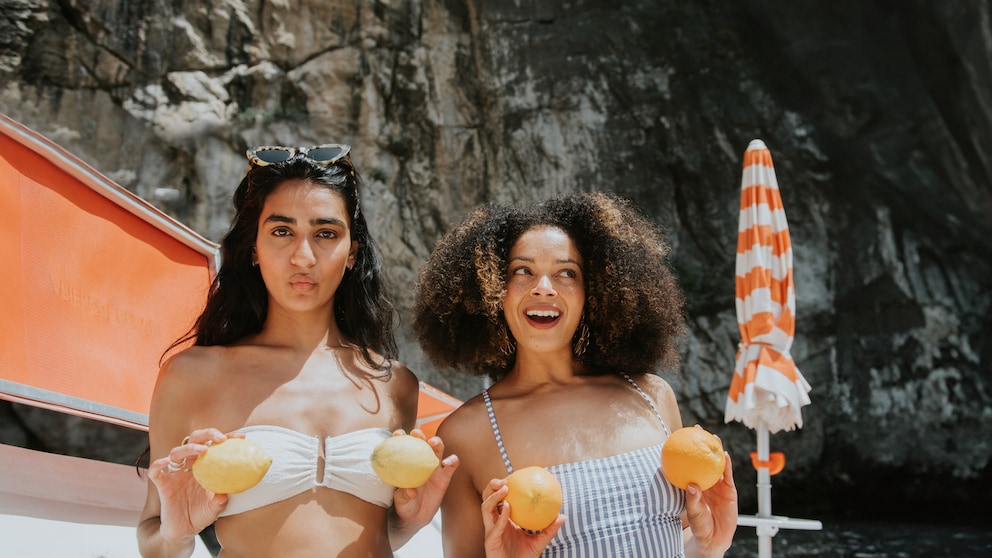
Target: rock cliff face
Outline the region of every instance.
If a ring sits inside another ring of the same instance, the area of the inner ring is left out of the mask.
[[[774,480],[776,508],[789,515],[853,513],[895,515],[898,509],[972,510],[989,507],[992,442],[992,159],[992,24],[987,3],[879,2],[841,1],[798,7],[786,2],[553,1],[525,0],[515,2],[358,0],[131,2],[104,0],[4,0],[0,5],[0,110],[51,138],[107,175],[215,241],[228,227],[230,194],[245,170],[244,149],[254,144],[352,143],[355,161],[366,178],[364,201],[398,290],[402,358],[427,381],[465,398],[481,389],[476,380],[449,379],[426,363],[409,334],[412,283],[433,244],[448,225],[481,202],[531,199],[570,190],[611,190],[631,198],[670,232],[679,275],[688,295],[691,333],[677,387],[685,423],[699,423],[721,434],[734,457],[743,511],[754,513],[754,473],[745,457],[754,447],[753,431],[721,420],[737,341],[733,280],[741,160],[749,140],[761,137],[772,151],[792,233],[798,306],[796,361],[813,388],[803,430],[772,436],[772,449],[786,451],[790,465]],[[0,409],[5,437],[58,450],[87,436],[44,437],[46,416],[8,405]],[[128,441],[119,450],[129,458],[141,450]],[[179,192],[177,197],[155,197],[161,187]],[[816,495],[812,504],[799,502],[798,494]]]

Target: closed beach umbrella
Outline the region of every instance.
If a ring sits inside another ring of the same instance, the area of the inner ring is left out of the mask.
[[[758,517],[769,521],[747,523],[758,527],[760,557],[771,556],[771,538],[779,527],[820,529],[819,522],[802,520],[771,525],[770,475],[777,473],[784,464],[784,455],[774,454],[769,458],[768,434],[802,427],[802,407],[810,403],[808,393],[811,388],[800,372],[790,352],[795,332],[795,296],[793,278],[793,252],[785,213],[770,152],[761,140],[755,139],[749,145],[744,155],[736,262],[736,311],[741,337],[725,410],[725,422],[739,421],[757,432],[757,450],[751,459],[758,473]]]
[[[795,333],[795,298],[793,276],[793,254],[787,221],[777,182],[770,152],[761,140],[752,140],[744,156],[736,263],[736,312],[741,335],[734,372],[726,407],[725,422],[736,420],[753,429],[763,425],[770,433],[802,427],[801,407],[810,403],[808,393],[811,388],[798,369],[790,353]]]

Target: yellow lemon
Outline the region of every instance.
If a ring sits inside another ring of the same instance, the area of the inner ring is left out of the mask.
[[[373,451],[370,458],[373,469],[383,482],[398,488],[415,488],[423,485],[438,466],[440,462],[431,446],[423,439],[409,435],[391,436],[376,446]]]
[[[218,494],[234,494],[247,490],[260,482],[271,465],[272,459],[262,447],[256,443],[242,438],[229,438],[224,441],[213,445],[203,454],[198,457],[192,466],[192,475],[204,488]]]

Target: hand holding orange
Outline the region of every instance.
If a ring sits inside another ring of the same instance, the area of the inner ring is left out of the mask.
[[[698,485],[701,490],[706,490],[713,486],[722,477],[725,467],[725,453],[720,439],[703,428],[697,427],[684,427],[673,432],[665,442],[661,454],[661,466],[663,474],[676,487],[686,489],[690,483]]]
[[[554,475],[542,467],[532,466],[516,470],[507,477],[506,482],[508,493],[504,501],[510,504],[510,520],[523,529],[536,532],[544,529],[553,523],[558,516],[562,505],[562,491],[560,483]]]

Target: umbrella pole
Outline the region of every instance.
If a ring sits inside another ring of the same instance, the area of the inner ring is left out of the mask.
[[[770,473],[767,467],[757,468],[758,512],[758,518],[772,518]],[[776,527],[769,525],[758,525],[757,530],[759,541],[759,558],[772,558],[772,538],[777,531]],[[758,459],[766,464],[769,460],[769,431],[763,420],[759,418],[756,425]]]

